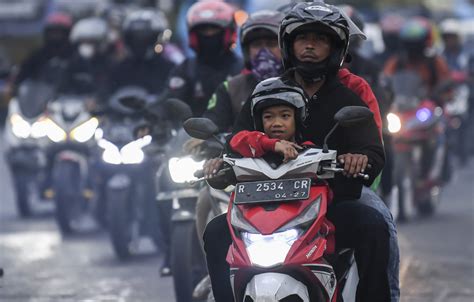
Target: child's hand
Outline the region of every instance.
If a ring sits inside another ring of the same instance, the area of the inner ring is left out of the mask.
[[[303,149],[302,147],[295,143],[283,140],[279,141],[275,144],[275,146],[274,151],[283,155],[284,157],[283,163],[287,163],[289,160],[296,159],[298,155],[298,153],[297,149]]]

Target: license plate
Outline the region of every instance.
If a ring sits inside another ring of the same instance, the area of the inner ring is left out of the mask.
[[[235,196],[234,203],[237,204],[260,203],[264,203],[282,201],[303,200],[308,198],[311,184],[311,181],[308,177],[303,179],[293,179],[277,180],[253,182],[237,183],[235,190]]]

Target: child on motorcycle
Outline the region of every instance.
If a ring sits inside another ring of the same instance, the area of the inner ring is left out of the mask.
[[[252,111],[254,114],[254,122],[260,124],[255,128],[262,131],[241,131],[234,136],[230,142],[231,149],[245,157],[261,157],[270,152],[278,153],[283,156],[283,164],[298,157],[298,150],[302,150],[304,145],[313,145],[310,141],[299,144],[301,136],[298,133],[301,124],[297,122],[297,118],[301,119],[302,112],[306,112],[306,106],[307,100],[302,90],[296,87],[288,87],[289,91],[293,90],[300,95],[298,98],[286,99],[287,95],[282,94],[281,98],[275,98],[275,96],[265,96],[265,91],[253,93],[256,97],[252,105]],[[265,87],[270,89],[272,88],[267,86],[282,86],[284,85],[279,78],[271,78],[261,83],[258,87]]]

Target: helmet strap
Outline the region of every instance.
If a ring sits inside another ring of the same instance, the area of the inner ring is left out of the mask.
[[[303,62],[299,60],[293,56],[291,60],[296,72],[301,76],[304,82],[309,83],[316,83],[325,80],[328,74],[329,68],[328,70],[329,64],[329,58],[323,61],[315,63],[311,62]]]

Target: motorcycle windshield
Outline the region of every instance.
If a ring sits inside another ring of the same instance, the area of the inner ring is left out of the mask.
[[[392,86],[395,96],[394,103],[394,107],[398,110],[403,111],[407,111],[412,110],[418,107],[422,100],[426,95],[426,90],[424,86],[423,82],[420,76],[414,72],[410,71],[401,71],[394,74],[391,78],[391,82]]]
[[[18,101],[19,105],[22,115],[28,118],[33,118],[37,117],[43,113],[46,109],[48,102],[53,99],[54,95],[54,90],[52,86],[43,82],[37,81],[25,80],[20,86],[18,92]]]

